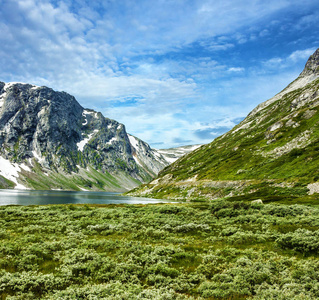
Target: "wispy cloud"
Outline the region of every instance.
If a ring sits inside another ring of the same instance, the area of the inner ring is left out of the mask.
[[[308,59],[311,54],[313,54],[316,49],[315,47],[311,47],[311,48],[301,50],[297,50],[287,55],[288,56],[276,57],[270,58],[263,62],[263,64],[266,68],[273,69],[278,72],[278,69],[284,69],[289,68],[296,63],[300,62],[300,61],[304,62]]]
[[[206,0],[184,1],[139,1],[123,0],[115,1],[63,0],[0,0],[0,76],[2,81],[19,81],[48,86],[58,90],[64,90],[76,96],[82,105],[100,110],[107,116],[124,123],[130,132],[155,145],[174,146],[187,141],[194,143],[208,142],[223,131],[234,125],[236,120],[245,116],[255,105],[276,93],[301,71],[306,59],[319,46],[317,0],[296,1],[278,0],[263,1],[259,0],[221,1]]]

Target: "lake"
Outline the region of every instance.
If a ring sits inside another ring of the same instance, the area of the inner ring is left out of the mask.
[[[5,189],[0,191],[0,206],[7,205],[36,205],[59,204],[149,204],[170,202],[163,200],[137,197],[123,196],[118,193],[104,192],[99,192],[83,191],[79,192],[73,191],[57,191],[19,190],[13,190]]]

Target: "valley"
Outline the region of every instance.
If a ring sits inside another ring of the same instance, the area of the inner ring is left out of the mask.
[[[316,196],[312,195],[319,192],[316,183],[319,179],[318,167],[319,119],[319,48],[309,59],[303,71],[297,79],[274,97],[256,107],[243,121],[228,132],[217,138],[210,144],[204,145],[173,163],[162,171],[155,180],[130,192],[131,195],[138,195],[156,198],[177,199],[187,201],[206,201],[225,197],[232,199],[261,199],[265,201],[284,201],[288,199],[299,199],[300,203],[312,201]]]
[[[319,299],[319,4],[318,0],[171,1],[1,0],[0,22],[0,300],[303,300]]]

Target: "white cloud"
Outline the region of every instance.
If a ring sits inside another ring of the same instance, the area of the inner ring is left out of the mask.
[[[208,50],[215,51],[221,51],[229,49],[234,47],[235,45],[233,43],[229,43],[221,41],[209,41],[205,40],[201,42],[200,45],[208,49]]]
[[[268,68],[280,68],[280,66],[283,66],[283,59],[278,57],[276,57],[274,58],[268,59],[267,61],[263,62],[264,66]]]
[[[309,56],[313,54],[316,49],[317,48],[309,48],[311,49],[299,50],[295,51],[291,54],[289,55],[288,59],[293,60],[291,61],[305,60],[309,58]]]
[[[263,63],[256,62],[256,68],[244,65],[235,60],[240,54],[237,47],[272,36],[269,28],[263,28],[263,24],[278,25],[270,16],[280,15],[284,9],[305,6],[300,1],[272,0],[267,2],[259,0],[219,1],[208,0],[182,1],[94,1],[11,0],[3,2],[0,14],[0,80],[28,82],[39,85],[46,85],[57,90],[64,90],[76,96],[82,105],[100,110],[106,108],[105,115],[117,119],[127,125],[132,133],[150,142],[165,141],[167,145],[183,139],[200,142],[199,137],[193,134],[197,131],[208,136],[231,124],[226,121],[241,117],[264,97],[270,96],[282,81],[282,73],[270,78],[266,74],[284,70],[286,79],[294,73],[286,71],[292,65],[305,59],[313,52],[314,48],[295,51],[284,57],[269,58],[265,49],[262,57]],[[315,24],[315,13],[300,20],[296,26]],[[225,62],[222,55],[226,51],[230,57]],[[127,102],[135,98],[134,108]],[[216,119],[225,121],[224,125],[217,123]],[[279,83],[272,83],[275,78]]]
[[[280,69],[284,69],[290,67],[294,64],[301,61],[306,61],[309,57],[309,56],[313,54],[316,49],[317,48],[307,48],[309,49],[299,50],[295,51],[285,57],[274,57],[262,62],[263,66],[269,69],[273,69],[278,71]]]
[[[108,77],[97,76],[90,74],[86,79],[84,86],[81,80],[77,83],[68,82],[67,85],[72,92],[74,94],[80,99],[94,99],[97,101],[109,101],[120,100],[129,97],[139,97],[145,102],[153,102],[157,103],[170,102],[174,102],[178,100],[182,100],[196,95],[196,83],[189,81],[180,81],[170,78],[165,80],[153,79],[137,76],[132,76]]]
[[[233,73],[243,72],[245,69],[241,67],[232,67],[227,70],[230,72],[235,72]]]

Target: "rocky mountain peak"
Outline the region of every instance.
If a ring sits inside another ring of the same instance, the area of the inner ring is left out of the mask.
[[[296,79],[292,82],[284,89],[276,95],[270,99],[260,104],[254,109],[250,112],[249,116],[252,117],[257,113],[268,106],[275,102],[285,95],[295,90],[303,87],[317,79],[319,76],[319,47],[309,58],[306,64],[304,69]],[[244,123],[248,120],[246,119],[242,122]]]
[[[157,151],[141,140],[128,135],[124,125],[105,117],[100,113],[88,108],[84,109],[73,96],[63,92],[57,92],[50,88],[15,82],[8,83],[0,82],[0,187],[21,186],[37,189],[74,189],[121,191],[132,188],[153,178],[161,170],[169,164]],[[11,173],[7,170],[6,166],[10,166]],[[8,177],[11,183],[7,183]]]
[[[301,76],[305,76],[314,75],[319,76],[319,47],[309,58],[306,64],[304,69],[300,75]]]

